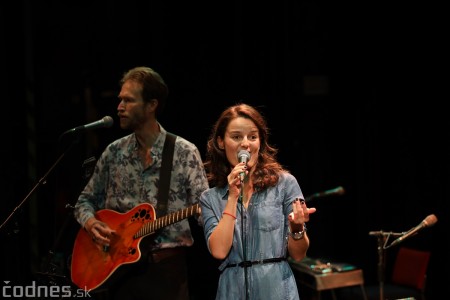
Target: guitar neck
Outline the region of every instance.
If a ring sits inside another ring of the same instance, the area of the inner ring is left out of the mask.
[[[197,213],[199,206],[198,202],[197,204],[170,214],[164,216],[160,218],[158,218],[153,221],[144,224],[136,233],[133,237],[136,239],[153,233],[157,230],[175,223],[192,216]]]

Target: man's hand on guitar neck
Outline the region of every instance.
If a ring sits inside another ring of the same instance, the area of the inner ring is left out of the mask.
[[[115,233],[115,231],[110,228],[107,224],[98,220],[94,217],[92,217],[85,222],[84,228],[87,232],[92,238],[93,242],[99,245],[109,247],[111,241],[110,239]]]

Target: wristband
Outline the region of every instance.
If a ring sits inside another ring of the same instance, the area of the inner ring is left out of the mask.
[[[232,215],[232,214],[227,212],[223,212],[223,215],[227,215],[233,217],[231,218],[237,219],[236,216]]]

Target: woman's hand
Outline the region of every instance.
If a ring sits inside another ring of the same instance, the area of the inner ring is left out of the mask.
[[[236,165],[231,171],[227,178],[228,179],[229,191],[230,195],[234,198],[233,199],[238,197],[240,192],[240,189],[242,182],[240,181],[244,179],[240,177],[242,173],[248,174],[247,167],[245,162],[241,162]]]
[[[289,214],[288,218],[291,228],[292,231],[295,232],[301,231],[304,223],[308,222],[310,218],[310,214],[316,212],[316,208],[308,208],[306,205],[305,201],[302,199],[299,198],[295,199],[292,205],[293,211]]]

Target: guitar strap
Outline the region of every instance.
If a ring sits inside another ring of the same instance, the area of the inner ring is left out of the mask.
[[[175,145],[176,135],[169,132],[167,132],[162,154],[162,160],[160,174],[160,185],[158,190],[157,199],[157,208],[158,216],[163,216],[167,214],[167,207],[171,173],[173,160],[174,146]]]

